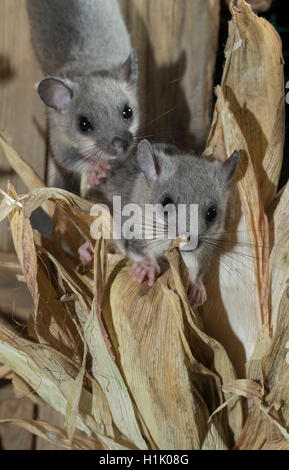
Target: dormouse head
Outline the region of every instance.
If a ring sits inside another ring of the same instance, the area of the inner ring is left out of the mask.
[[[211,161],[202,156],[198,157],[192,154],[183,154],[174,147],[165,145],[152,145],[146,140],[139,143],[137,156],[138,164],[143,174],[145,187],[144,192],[145,204],[158,204],[158,220],[163,220],[168,230],[173,229],[168,225],[176,218],[176,236],[185,235],[195,237],[197,232],[197,244],[192,247],[191,251],[196,251],[210,236],[217,236],[223,231],[227,213],[230,194],[230,186],[237,169],[240,156],[236,150],[226,162]],[[195,209],[190,210],[191,205],[197,205],[197,214]],[[189,244],[185,249],[190,250]]]
[[[57,160],[65,167],[77,171],[86,171],[95,166],[101,157],[111,160],[119,158],[126,154],[132,147],[139,122],[139,111],[137,95],[138,66],[136,54],[133,50],[125,63],[112,71],[92,72],[78,70],[70,73],[69,78],[57,77],[47,77],[41,80],[37,87],[39,95],[49,109],[50,133],[51,145]]]

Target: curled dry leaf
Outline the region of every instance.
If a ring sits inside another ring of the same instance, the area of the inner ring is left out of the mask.
[[[270,301],[272,314],[271,315],[271,322],[273,330],[275,329],[280,302],[289,277],[289,228],[288,224],[289,216],[289,207],[288,203],[289,199],[289,181],[280,193],[273,201],[269,211],[270,231],[270,245],[272,248],[270,256]]]
[[[250,4],[250,5],[254,11],[261,12],[269,10],[270,6],[271,8],[272,0],[248,0],[247,3]],[[228,5],[232,3],[234,4],[235,0],[226,0],[228,4]]]
[[[229,222],[222,246],[227,248],[216,263],[215,272],[208,281],[207,291],[209,300],[204,307],[208,331],[224,344],[240,374],[245,374],[244,363],[253,353],[258,336],[263,326],[268,331],[271,322],[269,280],[269,235],[270,229],[265,211],[271,204],[276,193],[283,156],[285,122],[284,115],[284,84],[282,50],[282,45],[277,32],[268,22],[253,13],[248,3],[242,0],[237,0],[231,3],[232,20],[229,25],[229,35],[225,50],[226,58],[221,86],[217,91],[218,100],[215,109],[214,118],[205,154],[212,154],[224,161],[236,148],[240,153],[240,166],[237,177],[237,193],[232,200],[230,211],[232,215]]]
[[[40,188],[45,187],[45,185],[41,179],[37,174],[33,168],[29,164],[29,163],[22,159],[13,148],[10,143],[8,138],[0,131],[0,146],[1,146],[6,158],[13,169],[17,173],[29,190],[33,191],[32,190]],[[43,209],[48,215],[52,215],[54,211],[54,205],[50,201],[43,203]],[[1,221],[1,215],[0,218]]]
[[[221,85],[223,93],[246,141],[252,162],[256,169],[263,202],[266,208],[276,193],[283,156],[283,148],[285,135],[284,116],[285,110],[284,87],[284,63],[282,55],[282,45],[279,35],[269,22],[253,13],[250,6],[244,0],[236,0],[231,7],[232,19],[229,25],[229,35],[225,50],[226,61]]]

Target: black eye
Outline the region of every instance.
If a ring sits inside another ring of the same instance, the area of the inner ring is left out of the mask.
[[[127,105],[126,104],[122,112],[123,119],[126,119],[127,120],[132,118],[133,114],[133,112],[131,108]]]
[[[216,218],[217,214],[217,209],[213,206],[212,206],[207,210],[206,215],[206,220],[207,222],[211,222]]]
[[[92,131],[92,126],[88,119],[86,117],[82,116],[79,119],[79,128],[82,132],[86,133]]]
[[[164,207],[170,204],[174,204],[174,203],[171,197],[167,196],[168,197],[165,197],[161,203],[162,206]]]

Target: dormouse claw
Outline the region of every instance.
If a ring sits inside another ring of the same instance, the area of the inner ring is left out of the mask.
[[[192,282],[189,283],[188,294],[188,298],[190,302],[192,308],[194,308],[198,307],[202,305],[206,302],[207,298],[207,296],[205,288],[202,282],[197,284],[196,284]]]
[[[152,287],[156,279],[160,273],[160,270],[158,266],[149,265],[151,266],[149,266],[145,264],[140,262],[135,262],[137,263],[134,263],[129,271],[129,274],[134,281],[140,284],[144,281],[147,276],[148,280],[148,287]]]
[[[91,262],[93,258],[91,254],[89,252],[89,248],[90,250],[92,249],[90,243],[88,242],[83,243],[78,250],[79,255],[81,263],[85,266]]]
[[[100,179],[106,178],[107,176],[107,170],[111,170],[111,165],[107,162],[103,160],[97,165],[97,166],[88,172],[88,184],[91,188],[100,184]]]

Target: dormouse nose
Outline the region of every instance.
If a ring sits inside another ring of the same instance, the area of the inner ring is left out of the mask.
[[[127,150],[128,144],[127,142],[123,140],[118,137],[116,137],[112,140],[111,144],[113,148],[116,153],[116,154],[120,155],[121,154]]]

